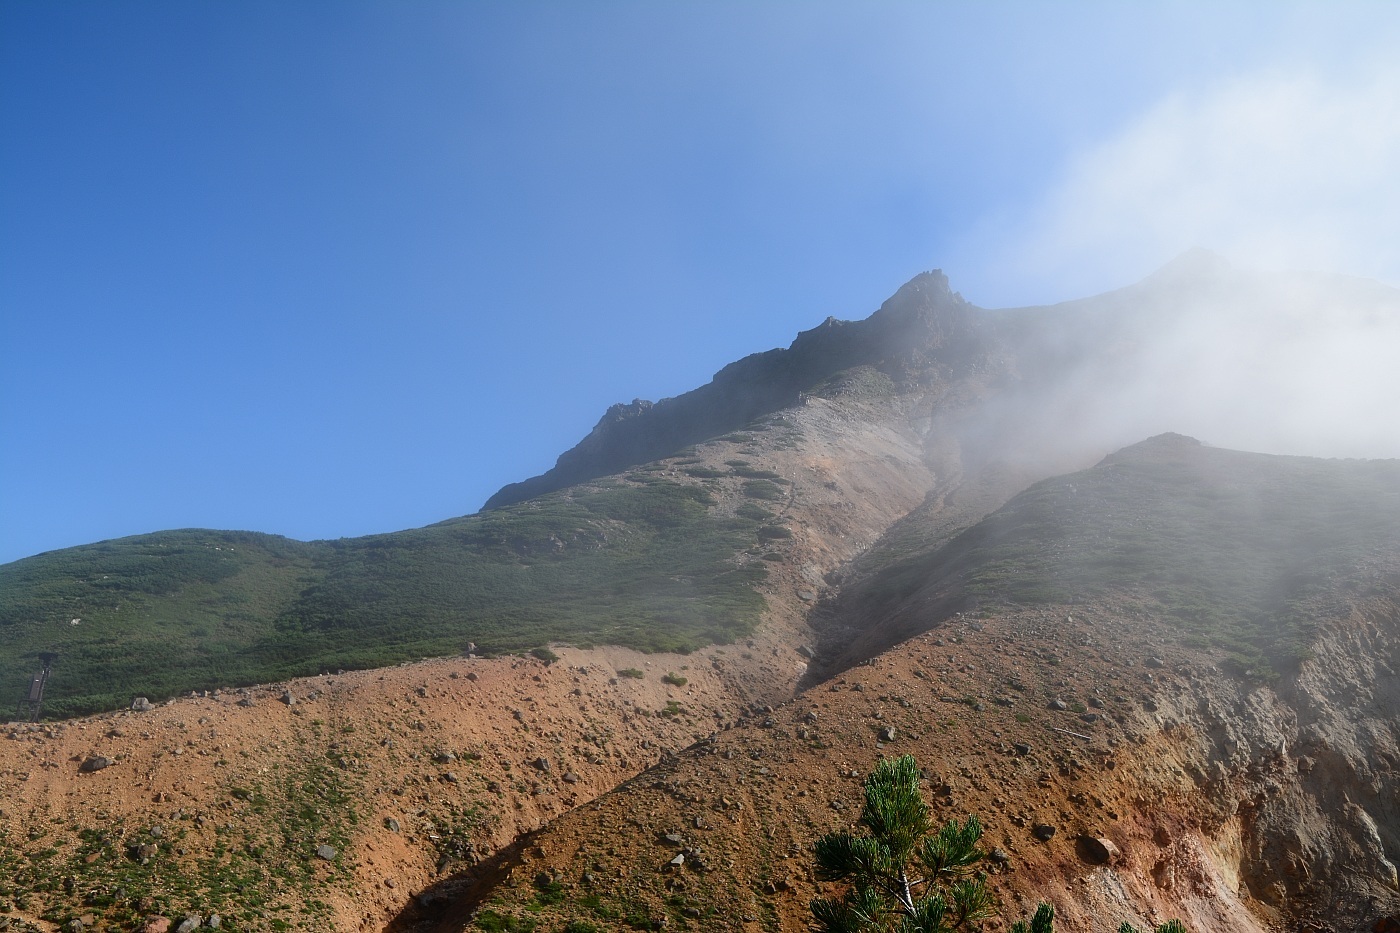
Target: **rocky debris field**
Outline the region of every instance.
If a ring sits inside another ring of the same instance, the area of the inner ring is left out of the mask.
[[[1397,772],[1385,756],[1319,772],[1320,749],[1346,747],[1358,731],[1374,736],[1387,729],[1385,701],[1320,729],[1306,698],[1225,674],[1208,653],[1182,645],[1161,622],[1099,606],[955,620],[810,690],[777,709],[750,708],[743,719],[436,888],[401,917],[396,930],[587,929],[808,930],[808,901],[828,891],[815,879],[812,846],[823,833],[853,826],[860,813],[863,780],[879,758],[912,753],[925,773],[925,792],[941,820],[977,815],[985,825],[985,869],[1006,910],[998,931],[1049,899],[1057,909],[1057,930],[1115,931],[1125,919],[1142,929],[1176,916],[1198,931],[1367,930],[1375,919],[1400,907],[1382,850],[1366,843],[1367,810],[1384,818],[1395,798]],[[1336,646],[1337,657],[1304,674],[1329,682],[1328,665],[1354,665],[1360,640],[1385,630],[1393,658],[1395,606],[1382,600],[1333,623],[1323,644]],[[1375,883],[1341,883],[1321,869],[1327,863]],[[1276,825],[1287,812],[1298,822],[1287,832]]]
[[[414,895],[443,875],[489,857],[517,836],[596,796],[731,719],[735,686],[724,678],[746,667],[741,645],[683,656],[648,655],[617,649],[557,649],[558,658],[445,659],[374,671],[342,673],[249,689],[218,691],[71,722],[7,725],[0,735],[0,922],[26,922],[40,929],[180,927],[197,914],[203,926],[243,929],[378,929]]]

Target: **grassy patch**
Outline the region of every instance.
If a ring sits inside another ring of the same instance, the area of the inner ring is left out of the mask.
[[[0,683],[18,695],[38,665],[38,651],[60,654],[47,690],[49,718],[121,707],[140,694],[156,700],[188,690],[271,682],[328,670],[379,667],[421,657],[457,654],[471,641],[484,653],[522,651],[551,642],[623,645],[647,651],[687,651],[750,633],[764,603],[753,587],[765,574],[761,564],[739,566],[733,558],[752,544],[759,518],[717,516],[704,489],[647,475],[643,483],[575,488],[465,518],[396,534],[309,543],[250,533],[203,531],[164,532],[53,552],[0,566]]]
[[[1186,439],[1166,436],[1124,450],[1092,469],[1041,482],[933,553],[893,563],[874,576],[861,597],[892,612],[917,592],[933,595],[935,604],[958,609],[1004,605],[1058,604],[1126,596],[1177,629],[1181,638],[1214,649],[1226,665],[1253,679],[1266,682],[1307,655],[1317,600],[1335,600],[1337,593],[1365,586],[1361,580],[1348,581],[1377,551],[1400,549],[1400,464],[1393,461],[1340,461],[1250,454],[1206,448]]]

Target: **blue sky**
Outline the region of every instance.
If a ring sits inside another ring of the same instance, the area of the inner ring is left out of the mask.
[[[917,271],[942,267],[966,298],[988,307],[1057,301],[1128,284],[1195,244],[1259,266],[1301,264],[1399,282],[1400,5],[1116,3],[115,3],[9,0],[0,6],[0,559],[174,526],[254,529],[308,540],[395,530],[472,512],[499,486],[546,470],[614,401],[672,396],[701,384],[731,359],[780,345],[828,316],[861,318]]]

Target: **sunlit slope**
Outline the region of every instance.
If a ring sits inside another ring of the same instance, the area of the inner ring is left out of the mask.
[[[52,552],[0,566],[0,700],[13,709],[42,650],[60,654],[49,685],[46,715],[61,716],[124,705],[136,694],[157,698],[187,690],[272,681],[330,669],[380,666],[423,656],[458,653],[471,641],[483,651],[521,649],[555,641],[620,644],[650,650],[686,650],[749,632],[764,604],[752,585],[764,576],[763,562],[742,553],[757,544],[762,512],[721,508],[705,487],[640,472],[628,479],[566,490],[516,505],[415,530],[363,538],[304,543],[261,534],[197,530],[162,532]]]
[[[1221,650],[1240,670],[1267,680],[1308,652],[1312,599],[1368,589],[1367,572],[1375,556],[1400,550],[1400,460],[1363,461],[1273,456],[1210,448],[1180,435],[1162,435],[1109,456],[1093,468],[1039,482],[935,551],[900,560],[889,557],[827,615],[831,643],[844,645],[855,635],[852,651],[838,653],[837,668],[932,626],[954,612],[985,612],[1015,606],[1092,604],[1105,597],[1130,596],[1143,613],[1168,621],[1182,638]]]

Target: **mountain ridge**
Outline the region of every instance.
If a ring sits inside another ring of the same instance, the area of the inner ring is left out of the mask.
[[[1258,277],[1198,255],[1135,287],[1051,307],[984,311],[960,299],[939,272],[916,277],[863,322],[826,321],[783,349],[750,356],[678,399],[616,407],[537,490],[573,475],[588,479],[420,529],[325,543],[189,529],[66,549],[0,567],[0,682],[20,684],[41,649],[60,648],[49,714],[155,704],[61,722],[11,724],[0,757],[0,914],[34,928],[141,925],[219,910],[249,929],[806,929],[810,840],[848,821],[859,776],[884,754],[916,753],[938,812],[986,814],[995,889],[1012,909],[1050,897],[1069,927],[1102,933],[1179,914],[1201,932],[1311,930],[1356,933],[1399,909],[1392,852],[1400,850],[1400,731],[1392,672],[1400,667],[1400,463],[1243,452],[1231,439],[1387,424],[1387,340],[1400,318],[1400,293],[1326,280]],[[1109,840],[1122,858],[1094,862],[1081,839]],[[1318,399],[1275,392],[1286,374]]]

